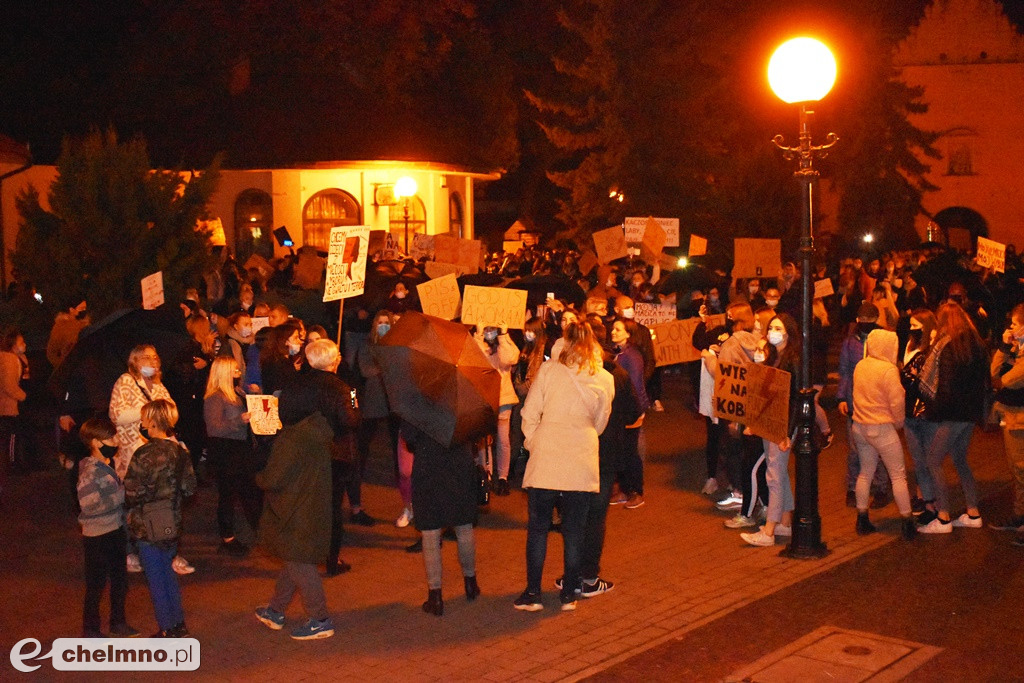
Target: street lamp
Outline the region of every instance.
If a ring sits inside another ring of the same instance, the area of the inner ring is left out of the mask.
[[[813,286],[811,264],[813,249],[813,214],[815,210],[818,172],[813,169],[813,159],[823,157],[839,138],[830,132],[824,145],[812,146],[809,122],[813,112],[808,107],[828,94],[836,79],[836,62],[826,45],[812,38],[801,37],[784,42],[772,55],[768,68],[769,84],[777,96],[787,103],[800,105],[799,145],[794,147],[785,146],[783,135],[775,135],[773,142],[789,160],[797,160],[800,166],[794,174],[801,186],[802,205],[800,250],[802,263],[802,345],[800,371],[800,412],[794,449],[796,453],[796,489],[794,519],[791,541],[782,554],[795,558],[821,558],[829,552],[821,539],[821,522],[818,507],[818,451],[812,439],[814,389],[811,380]]]
[[[395,196],[403,200],[404,208],[404,231],[405,253],[409,254],[409,209],[411,197],[416,195],[418,188],[416,181],[411,177],[407,176],[403,176],[396,181],[394,188]]]

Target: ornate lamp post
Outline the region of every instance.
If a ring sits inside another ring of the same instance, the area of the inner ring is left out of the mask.
[[[416,195],[418,188],[416,181],[411,177],[407,176],[403,176],[396,181],[394,189],[395,196],[403,200],[404,214],[404,250],[407,255],[409,252],[409,235],[410,201],[412,197]]]
[[[796,453],[796,494],[792,539],[783,554],[796,558],[821,558],[829,551],[821,540],[821,523],[818,507],[818,451],[812,439],[814,389],[811,380],[813,282],[811,267],[813,248],[813,218],[816,201],[818,171],[813,169],[813,158],[823,158],[839,138],[829,132],[824,145],[812,146],[809,122],[813,112],[808,107],[825,96],[831,89],[836,79],[836,62],[828,47],[815,39],[802,37],[790,40],[778,47],[772,56],[768,68],[768,79],[773,92],[785,102],[800,105],[799,145],[791,147],[785,146],[783,135],[776,135],[773,141],[787,159],[799,161],[799,168],[794,174],[801,186],[802,205],[800,250],[802,265],[802,347],[800,371],[800,412],[794,449]]]

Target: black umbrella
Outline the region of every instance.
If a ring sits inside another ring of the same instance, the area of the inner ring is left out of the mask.
[[[532,308],[545,303],[548,293],[553,293],[555,298],[578,307],[582,306],[586,298],[585,292],[572,280],[560,275],[529,275],[508,283],[505,287],[528,291],[527,306]]]
[[[699,264],[691,263],[684,267],[678,268],[663,275],[656,288],[661,294],[682,293],[698,289],[705,290],[716,284],[717,276],[707,268]]]

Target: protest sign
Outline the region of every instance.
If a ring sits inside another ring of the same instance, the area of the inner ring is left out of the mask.
[[[252,333],[255,335],[259,330],[269,326],[269,317],[265,316],[251,318],[252,324]]]
[[[641,258],[648,263],[652,265],[658,264],[664,248],[666,244],[666,233],[660,224],[654,218],[649,218],[646,224],[641,244]]]
[[[699,360],[701,356],[699,351],[693,345],[694,332],[700,322],[700,318],[695,317],[684,320],[674,320],[664,323],[655,323],[651,328],[657,367]],[[725,314],[716,314],[707,318],[706,329],[711,330],[724,324],[725,320]]]
[[[423,258],[433,258],[435,250],[435,235],[414,234],[409,251],[409,257],[415,260]]]
[[[386,245],[387,231],[383,230],[370,230],[369,237],[368,254],[372,256],[383,251]]]
[[[432,261],[427,261],[424,265],[424,271],[428,278],[433,279],[449,274],[453,274],[457,277],[461,276],[469,272],[465,267],[457,264],[443,263]]]
[[[669,254],[661,253],[658,263],[663,272],[672,271],[680,267],[679,259]]]
[[[635,312],[634,321],[639,324],[649,327],[658,324],[670,322],[676,320],[676,307],[671,304],[661,304],[635,303],[634,308]]]
[[[599,231],[594,232],[592,235],[596,250],[596,254],[600,263],[607,264],[614,260],[627,256],[627,246],[625,236],[621,227],[615,225],[614,227]]]
[[[315,249],[304,247],[299,250],[293,273],[293,284],[302,289],[316,289],[320,287],[325,266],[325,260],[318,255]]]
[[[254,435],[275,435],[282,427],[278,410],[278,397],[271,395],[254,395],[246,395],[247,410],[250,414],[249,425]]]
[[[165,302],[162,270],[141,279],[141,284],[143,309],[148,310],[152,310],[162,305]]]
[[[643,242],[647,225],[652,221],[656,222],[665,234],[665,241],[663,246],[676,247],[680,246],[679,223],[679,218],[633,217],[627,217],[623,224],[627,242],[632,243],[639,243]]]
[[[748,278],[777,277],[781,268],[781,241],[777,239],[762,239],[738,238],[734,241],[734,265],[732,271],[732,278]]]
[[[424,314],[442,318],[446,320],[451,320],[457,316],[461,300],[456,275],[451,273],[416,285],[422,310]]]
[[[442,263],[450,263],[462,265],[467,273],[477,273],[480,267],[482,243],[478,240],[469,240],[447,235],[434,235],[434,241],[435,261]]]
[[[332,228],[330,236],[326,280],[323,301],[332,301],[356,296],[363,293],[365,285],[365,275],[370,231],[367,226],[340,226]]]
[[[790,373],[768,366],[753,363],[738,365],[719,361],[719,373],[715,383],[713,402],[715,415],[719,418],[746,425],[751,433],[775,443],[781,442],[789,436],[789,398],[791,377]]]
[[[977,240],[976,261],[978,265],[984,268],[992,268],[994,272],[1000,273],[1005,272],[1005,255],[1006,245],[979,236]]]
[[[503,252],[513,254],[524,247],[523,241],[519,240],[514,241],[506,240],[503,243]]]
[[[823,298],[834,294],[834,288],[831,279],[826,278],[821,280],[815,281],[814,286],[814,298]]]
[[[488,325],[498,327],[504,326],[510,329],[523,329],[526,320],[527,292],[523,290],[467,285],[464,292],[461,321],[466,324]]]
[[[704,255],[707,253],[707,239],[704,238],[697,235],[691,234],[688,249],[688,255],[689,257]]]
[[[262,277],[269,277],[274,271],[274,267],[261,255],[254,253],[249,258],[244,265],[244,270],[248,271],[254,269],[258,270]]]
[[[582,275],[588,275],[599,263],[597,256],[592,252],[588,250],[583,252],[580,257],[578,262],[579,270]]]

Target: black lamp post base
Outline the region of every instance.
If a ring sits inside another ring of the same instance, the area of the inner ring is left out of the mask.
[[[779,557],[786,557],[792,559],[820,559],[830,554],[825,543],[819,543],[816,545],[806,546],[799,546],[789,545],[779,552]]]

